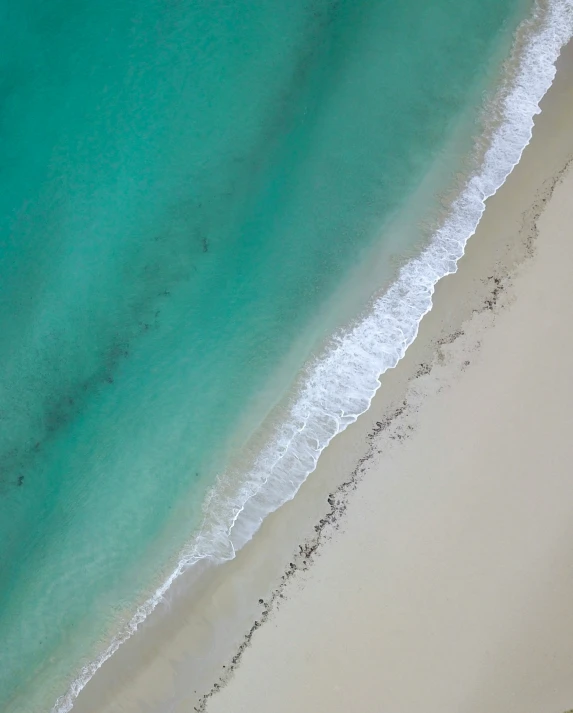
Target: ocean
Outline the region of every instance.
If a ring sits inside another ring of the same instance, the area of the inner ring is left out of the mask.
[[[329,441],[368,407],[382,372],[394,365],[414,338],[437,279],[453,270],[483,211],[484,200],[500,186],[528,143],[538,102],[551,83],[560,46],[572,35],[572,0],[554,0],[535,5],[525,0],[353,0],[211,0],[23,1],[1,5],[0,144],[0,709],[9,713],[65,712],[94,672],[152,611],[175,577],[201,559],[226,560],[254,534],[264,516],[294,495]],[[429,198],[424,182],[433,171],[441,176]],[[390,227],[413,218],[402,240]],[[409,211],[410,200],[422,193],[427,198]],[[455,186],[454,200],[443,198]]]

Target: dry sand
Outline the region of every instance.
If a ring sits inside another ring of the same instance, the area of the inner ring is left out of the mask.
[[[573,52],[569,48],[538,118],[533,140],[516,170],[489,205],[457,274],[440,282],[433,310],[424,321],[419,336],[398,368],[387,374],[369,412],[331,444],[298,496],[270,518],[234,561],[213,570],[194,586],[173,593],[168,612],[159,613],[101,669],[77,700],[74,713],[191,713],[194,708],[213,713],[307,713],[365,711],[400,713],[561,713],[573,707],[573,381],[570,368],[573,351],[573,172],[564,170],[573,153]]]

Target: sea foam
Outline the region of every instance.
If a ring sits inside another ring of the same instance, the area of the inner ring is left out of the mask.
[[[380,376],[397,364],[416,337],[421,319],[431,308],[435,285],[441,278],[456,271],[468,240],[474,234],[485,208],[485,200],[497,192],[518,162],[532,135],[534,116],[540,112],[539,103],[555,78],[555,64],[562,47],[573,35],[573,0],[554,0],[546,5],[536,4],[531,15],[519,28],[508,71],[488,110],[497,116],[495,125],[486,135],[486,148],[476,170],[468,176],[442,225],[434,234],[428,247],[402,268],[396,281],[374,304],[368,316],[349,330],[334,337],[323,356],[308,366],[303,385],[284,419],[256,460],[253,468],[243,476],[241,484],[230,498],[230,474],[221,475],[205,502],[203,523],[198,534],[181,555],[176,568],[148,600],[138,608],[133,616],[100,656],[82,669],[67,691],[53,706],[52,713],[68,713],[79,693],[100,667],[137,629],[162,600],[173,582],[194,564],[205,559],[220,562],[230,559],[255,534],[264,518],[294,496],[316,465],[321,453],[332,439],[367,410],[380,384]]]

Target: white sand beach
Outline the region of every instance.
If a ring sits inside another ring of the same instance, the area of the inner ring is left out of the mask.
[[[199,585],[174,592],[167,611],[160,612],[95,675],[76,701],[75,713],[188,713],[194,709],[211,713],[305,713],[363,711],[402,713],[563,713],[573,707],[573,399],[573,169],[565,170],[573,156],[573,52],[570,46],[559,62],[557,80],[544,100],[532,141],[515,171],[491,200],[456,274],[439,283],[433,309],[423,321],[418,338],[395,370],[386,374],[371,409],[327,448],[316,470],[294,500],[272,515],[236,559],[210,572]]]

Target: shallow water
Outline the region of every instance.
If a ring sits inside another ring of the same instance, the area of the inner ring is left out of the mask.
[[[12,712],[47,710],[81,666],[96,654],[195,530],[207,490],[234,452],[228,447],[233,430],[256,401],[260,416],[282,395],[268,384],[299,336],[316,327],[314,318],[383,235],[379,226],[404,203],[443,148],[459,116],[475,101],[484,71],[517,22],[518,0],[361,2],[299,0],[281,4],[268,1],[199,4],[185,0],[102,3],[24,1],[2,7],[0,217],[0,709]],[[301,365],[309,354],[302,347],[296,357]]]

